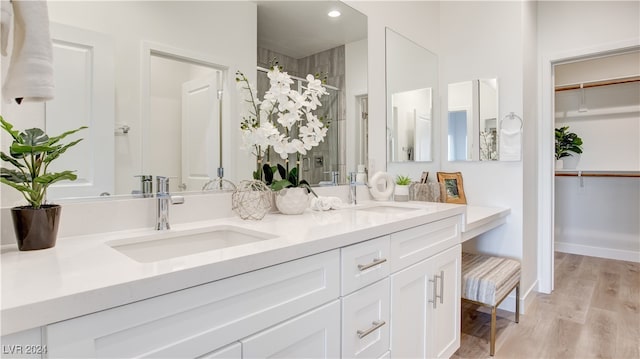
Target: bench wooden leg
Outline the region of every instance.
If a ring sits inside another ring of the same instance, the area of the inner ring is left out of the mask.
[[[490,344],[490,356],[494,356],[495,351],[496,331],[496,315],[497,307],[493,305],[491,313],[491,323]]]
[[[520,283],[518,283],[516,287],[516,294],[515,313],[515,322],[518,323],[519,323],[519,318],[520,292]]]

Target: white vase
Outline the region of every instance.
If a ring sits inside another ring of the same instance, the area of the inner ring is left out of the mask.
[[[400,185],[396,184],[394,192],[394,201],[408,201],[409,199],[409,185]]]
[[[280,213],[289,215],[302,214],[308,206],[309,202],[309,198],[307,190],[304,188],[285,188],[277,192],[276,199],[276,205]]]
[[[562,170],[564,167],[564,161],[561,159],[557,159],[555,165],[555,169],[558,170]]]

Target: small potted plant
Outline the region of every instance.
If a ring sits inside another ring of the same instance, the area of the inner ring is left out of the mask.
[[[409,201],[409,187],[411,183],[410,177],[401,175],[396,175],[396,184],[394,192],[394,201]]]
[[[70,148],[83,139],[79,139],[63,145],[60,141],[64,138],[85,128],[84,126],[74,130],[65,132],[59,136],[49,137],[42,129],[36,128],[27,129],[22,132],[13,129],[13,125],[7,122],[0,116],[1,128],[12,137],[13,141],[9,148],[9,153],[0,152],[1,160],[9,163],[16,169],[0,168],[0,182],[10,186],[22,193],[29,205],[12,208],[11,212],[19,250],[23,251],[49,248],[55,246],[61,206],[45,203],[47,188],[52,184],[62,180],[74,180],[78,177],[71,171],[48,172],[48,166]]]
[[[582,147],[583,142],[581,138],[576,134],[568,131],[569,126],[565,126],[563,127],[555,129],[555,149],[556,169],[562,169],[564,166],[564,162],[562,158],[574,155],[575,154],[580,154],[583,152]]]

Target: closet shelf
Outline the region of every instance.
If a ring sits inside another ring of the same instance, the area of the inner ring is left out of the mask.
[[[590,171],[568,170],[560,170],[555,172],[555,176],[560,177],[617,177],[636,178],[640,178],[640,171]]]
[[[640,82],[640,76],[630,76],[632,77],[627,77],[608,80],[596,81],[575,84],[565,85],[560,85],[555,87],[556,92],[579,89],[582,88],[587,88],[605,86],[617,84],[621,84],[635,82]]]

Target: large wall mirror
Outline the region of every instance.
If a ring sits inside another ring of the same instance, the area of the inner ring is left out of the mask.
[[[434,98],[438,98],[437,77],[438,68],[436,55],[387,27],[386,32],[386,86],[387,108],[387,162],[394,162],[433,161],[434,117]]]
[[[363,147],[355,140],[366,126],[357,118],[362,101],[367,95],[367,17],[342,3],[335,1],[259,1],[255,2],[205,1],[54,1],[48,3],[56,73],[56,99],[43,105],[3,106],[4,116],[18,127],[38,126],[52,133],[86,124],[90,128],[79,135],[85,138],[78,151],[70,151],[61,167],[78,170],[79,180],[50,189],[49,199],[122,195],[130,195],[140,187],[137,175],[172,175],[171,191],[200,191],[203,182],[217,175],[217,168],[223,165],[225,178],[235,181],[251,177],[249,158],[244,154],[246,168],[241,166],[239,123],[240,99],[234,80],[235,70],[242,70],[258,87],[263,80],[258,69],[275,56],[290,74],[302,77],[319,71],[328,74],[328,83],[333,93],[322,107],[331,113],[331,132],[321,147],[303,160],[309,181],[316,184],[332,177],[324,172],[339,171],[343,175],[347,168],[354,168]],[[19,198],[3,197],[2,206],[12,206]],[[339,10],[343,15],[334,19],[327,16],[329,10]]]
[[[498,160],[499,156],[498,135],[499,131],[498,108],[498,82],[496,78],[482,79],[450,84],[448,86],[448,113],[447,120],[448,134],[447,138],[448,156],[448,161],[491,161]]]

